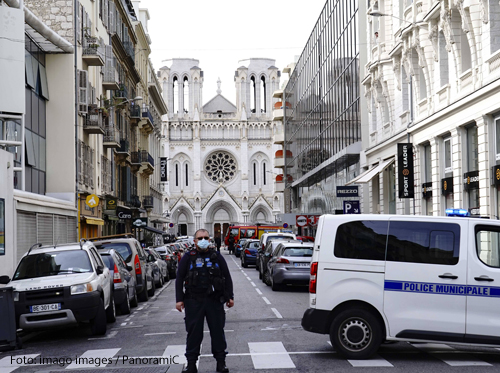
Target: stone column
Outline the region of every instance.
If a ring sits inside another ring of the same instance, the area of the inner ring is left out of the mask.
[[[488,128],[489,116],[483,115],[475,119],[477,127],[478,137],[478,159],[479,179],[480,191],[479,189],[480,199],[480,212],[481,216],[491,216],[493,210],[491,204],[492,203],[491,196],[491,185],[489,163],[489,147]]]
[[[440,178],[440,165],[438,155],[439,157],[439,143],[437,138],[430,138],[431,154],[431,176],[432,186],[433,216],[439,216],[441,211],[441,201]]]
[[[459,132],[458,128],[455,128],[450,131],[451,135],[452,157],[453,172],[454,208],[462,208],[463,202],[463,178],[462,155],[462,139]]]

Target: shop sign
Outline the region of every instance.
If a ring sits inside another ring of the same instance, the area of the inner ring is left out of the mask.
[[[167,157],[160,157],[160,177],[161,182],[167,182]]]
[[[86,197],[86,203],[88,207],[93,208],[97,207],[99,203],[99,199],[97,195],[93,194],[92,194]]]
[[[116,211],[117,205],[117,198],[107,198],[106,203],[106,210],[111,210]]]
[[[132,224],[137,227],[143,227],[148,225],[148,218],[146,217],[141,217],[137,218],[134,218]]]
[[[500,165],[497,165],[492,167],[493,173],[493,184],[496,185],[500,185]]]
[[[119,219],[126,220],[131,220],[132,218],[132,212],[128,210],[122,209],[124,208],[117,207],[117,215]]]
[[[358,186],[338,186],[337,185],[336,190],[337,197],[358,197]]]
[[[479,189],[479,171],[473,171],[465,173],[464,174],[464,181],[463,179],[464,185],[464,190],[468,191],[469,190]]]
[[[412,143],[398,143],[398,182],[399,198],[414,198],[414,177],[413,156],[413,152]]]
[[[453,177],[449,177],[447,178],[443,178],[441,181],[441,183],[442,195],[446,195],[445,196],[453,193]]]
[[[423,198],[427,198],[425,199],[432,197],[432,182],[427,182],[429,183],[423,183],[422,186],[422,192]]]

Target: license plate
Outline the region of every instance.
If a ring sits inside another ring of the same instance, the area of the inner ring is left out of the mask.
[[[30,306],[30,312],[34,313],[39,312],[51,311],[60,310],[61,308],[61,304],[59,303],[53,303],[55,304],[50,304],[38,305]]]
[[[297,267],[310,267],[310,264],[308,263],[294,263],[294,266]]]

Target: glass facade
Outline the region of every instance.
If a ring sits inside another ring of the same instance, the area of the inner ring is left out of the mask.
[[[287,108],[284,119],[285,133],[285,172],[290,176],[285,178],[288,184],[301,180],[294,188],[303,189],[299,191],[292,190],[292,209],[300,209],[307,213],[308,201],[300,201],[301,198],[317,199],[316,193],[308,193],[311,187],[319,186],[325,190],[335,190],[335,185],[344,185],[349,173],[359,170],[355,166],[359,161],[359,154],[339,153],[352,144],[361,141],[360,107],[359,54],[358,25],[358,0],[328,0],[294,69],[284,90],[284,97]],[[339,208],[334,193],[320,193],[323,199],[331,199],[323,204],[327,213]]]

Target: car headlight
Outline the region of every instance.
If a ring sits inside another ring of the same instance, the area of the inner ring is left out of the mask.
[[[93,290],[93,288],[91,284],[89,283],[85,283],[87,284],[80,284],[71,286],[71,295],[80,294],[90,292],[94,291]]]
[[[13,293],[13,299],[15,302],[19,301],[19,292],[15,291]]]

